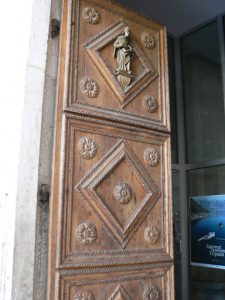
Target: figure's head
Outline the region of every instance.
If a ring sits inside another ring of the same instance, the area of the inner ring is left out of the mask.
[[[129,35],[129,27],[125,27],[123,32],[124,36],[128,37]]]

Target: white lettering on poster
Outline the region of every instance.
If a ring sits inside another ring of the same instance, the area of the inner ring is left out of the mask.
[[[222,246],[212,245],[207,244],[206,247],[208,250],[209,248],[209,255],[215,257],[224,257],[225,255],[225,249],[222,249]]]

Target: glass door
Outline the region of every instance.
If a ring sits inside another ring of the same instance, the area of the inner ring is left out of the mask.
[[[181,66],[183,83],[182,90],[183,114],[185,147],[183,147],[185,154],[185,161],[181,168],[186,175],[186,183],[183,180],[182,184],[186,184],[186,194],[182,206],[186,208],[187,216],[183,215],[187,222],[187,231],[181,234],[188,239],[189,250],[188,254],[189,270],[189,299],[198,300],[225,300],[225,294],[225,124],[224,93],[224,39],[221,18],[220,18],[188,34],[181,39]]]

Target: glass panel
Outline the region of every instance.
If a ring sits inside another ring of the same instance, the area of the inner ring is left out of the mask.
[[[190,221],[191,267],[191,299],[218,300],[225,300],[225,166],[220,166],[189,171],[189,188],[190,200],[189,204],[190,212]]]
[[[179,177],[179,173],[177,170],[173,170],[172,176],[173,194],[173,215],[174,243],[174,247],[175,267],[175,299],[180,300],[178,299],[182,299],[181,286],[181,257],[180,248],[181,234],[180,213],[180,192]]]
[[[173,40],[172,38],[168,38],[168,52],[169,72],[169,84],[170,104],[170,109],[171,129],[171,147],[172,163],[178,163],[177,146],[177,136],[176,115],[176,107],[175,80],[174,59],[174,49]]]
[[[225,141],[224,134],[225,128],[224,105],[220,56],[217,23],[214,22],[196,31],[182,39],[182,54],[183,76],[184,94],[186,118],[187,161],[192,163],[202,161],[220,159],[225,157]]]
[[[225,166],[220,166],[218,167],[205,168],[201,169],[193,170],[189,171],[190,177],[189,175],[189,180],[190,196],[214,195],[217,194],[225,194]]]

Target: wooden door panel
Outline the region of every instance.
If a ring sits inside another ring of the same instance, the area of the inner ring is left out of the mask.
[[[166,45],[165,30],[162,26],[145,19],[129,14],[122,9],[118,11],[117,7],[106,1],[74,1],[74,18],[73,29],[71,39],[71,64],[69,96],[67,104],[69,110],[79,112],[86,112],[90,114],[130,123],[143,125],[148,127],[169,130],[168,116],[166,113],[168,106],[166,102],[167,92],[167,80]],[[133,50],[132,54],[131,65],[132,78],[130,84],[124,89],[118,81],[116,74],[116,60],[113,56],[114,49],[113,44],[117,36],[122,32],[125,27],[129,27],[130,31],[130,42]],[[91,12],[97,19],[96,25],[87,20],[87,14]],[[92,90],[89,89],[92,84]]]
[[[170,203],[167,180],[170,170],[168,169],[169,135],[143,129],[139,129],[138,134],[132,126],[118,126],[105,121],[103,125],[99,120],[91,120],[84,117],[80,118],[73,115],[66,115],[66,126],[67,138],[64,162],[64,195],[63,202],[60,206],[62,219],[60,221],[63,234],[60,241],[62,257],[61,265],[66,267],[92,264],[103,265],[117,261],[123,264],[130,262],[167,261],[172,259],[170,236],[166,223],[169,219],[168,210]],[[90,234],[90,237],[85,238],[85,234]],[[100,257],[96,262],[96,255]]]
[[[136,300],[142,299],[144,300],[171,299],[171,287],[168,287],[166,291],[164,286],[167,286],[167,282],[169,282],[172,275],[172,270],[167,266],[153,265],[151,269],[147,264],[142,269],[121,271],[114,272],[115,270],[109,273],[107,272],[96,274],[87,274],[83,273],[81,274],[74,272],[64,271],[57,275],[58,276],[59,288],[56,290],[59,294],[58,298],[66,300],[70,299],[83,300],[95,299],[102,300]]]
[[[129,10],[105,0],[64,0],[61,33],[54,154],[50,223],[48,299],[98,300],[155,299],[173,299],[173,261],[171,175],[168,90],[165,28]]]

